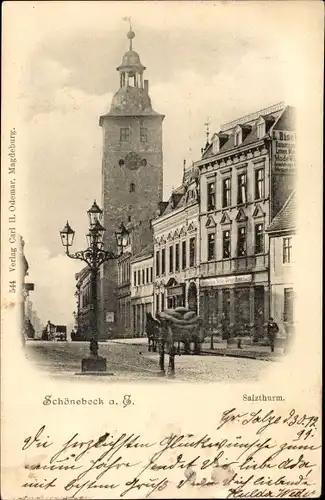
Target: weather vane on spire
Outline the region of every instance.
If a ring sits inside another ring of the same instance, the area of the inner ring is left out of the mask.
[[[129,40],[130,45],[129,49],[131,52],[132,48],[132,40],[135,36],[135,34],[133,30],[132,31],[131,17],[127,16],[128,17],[124,17],[123,20],[128,22],[129,24],[129,31],[127,35],[127,36]]]
[[[210,118],[208,117],[204,125],[205,125],[206,129],[206,132],[207,144],[209,143],[210,127]]]

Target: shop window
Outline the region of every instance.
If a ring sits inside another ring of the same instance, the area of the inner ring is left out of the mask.
[[[255,254],[263,253],[264,251],[264,228],[263,224],[256,224],[255,227]]]
[[[169,249],[169,273],[173,273],[174,269],[174,263],[173,259],[174,255],[173,254],[173,246],[170,246]]]
[[[230,231],[228,230],[224,231],[223,232],[223,259],[225,259],[230,258],[231,254],[231,244]]]
[[[231,205],[231,179],[229,178],[224,178],[222,182],[222,206],[223,208],[227,207]]]
[[[238,180],[237,187],[237,204],[242,204],[247,202],[247,177],[246,173],[242,173],[238,175],[237,182]]]
[[[292,238],[290,237],[285,237],[287,238],[283,238],[283,263],[291,263],[292,261]]]
[[[255,170],[255,200],[264,198],[264,168],[260,168]]]
[[[128,142],[130,139],[130,128],[120,128],[120,141],[123,142]]]
[[[179,244],[178,242],[175,246],[175,272],[178,272],[179,270]]]
[[[236,325],[239,326],[239,325],[243,328],[247,327],[250,322],[250,292],[249,288],[238,288],[234,290],[235,319]]]
[[[186,269],[187,262],[185,261],[187,261],[186,256],[186,241],[183,241],[182,244],[182,268],[183,270]]]
[[[214,210],[216,206],[215,193],[215,182],[209,182],[207,186],[207,211]]]
[[[158,276],[160,275],[160,252],[158,251],[156,251],[156,264],[155,275]]]
[[[195,256],[196,250],[195,237],[189,239],[189,267],[194,267],[195,265]]]
[[[166,266],[165,249],[162,249],[161,252],[161,274],[165,276]]]
[[[143,142],[147,142],[147,128],[141,127],[140,130],[140,141]]]
[[[284,291],[284,321],[287,322],[292,323],[293,321],[293,303],[294,297],[293,292],[293,288],[285,288]]]
[[[213,233],[209,233],[208,236],[208,260],[214,260],[215,256],[215,234]]]
[[[244,256],[246,256],[247,236],[246,231],[246,227],[241,227],[239,228],[238,229],[238,235],[237,250],[237,254],[239,257]]]

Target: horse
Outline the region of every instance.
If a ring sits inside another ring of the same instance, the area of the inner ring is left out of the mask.
[[[150,313],[146,313],[146,332],[148,339],[148,351],[151,352],[157,352],[157,344],[159,336],[160,326],[161,328],[160,322],[153,318],[152,314],[149,312]]]
[[[185,346],[190,346],[192,341],[194,344],[194,354],[200,354],[201,344],[204,340],[205,336],[205,331],[202,320],[199,320],[197,324],[189,327],[184,327],[176,326],[168,320],[161,318],[158,313],[158,318],[160,322],[159,337],[159,359],[160,375],[165,376],[164,360],[165,352],[165,346],[169,356],[168,376],[174,377],[175,373],[175,355],[176,353],[175,342],[180,343],[184,343]]]

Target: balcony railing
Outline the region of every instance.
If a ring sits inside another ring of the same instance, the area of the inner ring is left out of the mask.
[[[200,268],[200,273],[204,276],[221,275],[225,275],[240,271],[251,271],[266,270],[268,266],[268,254],[261,254],[259,255],[250,256],[231,258],[233,259],[227,259],[216,261],[201,263]]]

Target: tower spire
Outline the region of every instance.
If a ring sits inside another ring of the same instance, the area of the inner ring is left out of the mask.
[[[127,34],[127,38],[129,39],[129,51],[131,51],[133,50],[132,41],[134,37],[135,39],[135,34],[133,30],[132,29],[131,17],[124,17],[123,20],[127,21],[129,24],[129,30]]]

